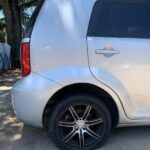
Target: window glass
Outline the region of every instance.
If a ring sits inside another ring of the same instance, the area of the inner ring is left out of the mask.
[[[38,5],[35,7],[30,8],[28,11],[32,11],[32,16],[31,14],[29,21],[28,19],[28,23],[25,30],[24,34],[24,38],[28,38],[31,37],[32,31],[37,18],[42,6],[43,6],[43,5],[45,1],[46,0],[39,0]]]
[[[98,21],[99,15],[101,11],[102,3],[101,1],[97,1],[94,6],[93,9],[90,20],[88,31],[88,36],[95,36],[98,23]]]
[[[109,4],[108,2],[104,2],[102,6],[101,12],[100,12],[98,20],[98,24],[96,32],[96,36],[107,37],[111,36],[111,25],[110,10]]]
[[[121,3],[116,2],[112,3],[111,2],[112,27],[112,35],[115,37],[126,37],[145,38],[150,38],[150,3]]]
[[[111,30],[110,15],[109,6],[108,2],[104,2],[100,0],[95,3],[91,17],[91,18],[88,31],[88,36],[97,36],[106,37],[111,35]]]

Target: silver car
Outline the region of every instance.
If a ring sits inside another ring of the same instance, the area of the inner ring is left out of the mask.
[[[150,0],[42,0],[34,13],[28,26],[21,45],[21,61],[23,78],[15,84],[12,90],[14,111],[18,117],[26,123],[34,126],[46,128],[55,144],[61,149],[66,150],[92,150],[102,146],[107,139],[110,133],[112,128],[123,126],[150,125],[150,18]]]

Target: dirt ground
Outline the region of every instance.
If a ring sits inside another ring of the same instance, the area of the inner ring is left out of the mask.
[[[19,70],[15,70],[13,71],[9,71],[6,73],[0,73],[0,150],[57,150],[57,149],[51,141],[51,140],[48,136],[47,132],[45,130],[33,127],[30,126],[25,124],[16,118],[12,108],[11,97],[11,90],[14,83],[21,78],[20,76],[20,72]],[[131,128],[121,128],[113,130],[110,137],[104,147],[98,150],[149,150],[150,148],[150,127],[133,127]]]
[[[27,125],[25,125],[20,121],[17,119],[13,111],[11,100],[11,92],[12,86],[15,82],[21,78],[20,76],[20,72],[19,70],[15,70],[13,71],[9,71],[6,73],[0,74],[0,150],[31,150],[36,149],[34,150],[49,149],[57,149],[50,143],[52,143],[47,134],[44,130],[37,128],[32,127]]]

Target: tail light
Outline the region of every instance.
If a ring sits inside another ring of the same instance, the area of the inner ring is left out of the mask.
[[[29,75],[31,70],[30,59],[30,43],[29,42],[27,43],[22,43],[21,46],[21,61],[22,73],[23,78],[24,77]]]

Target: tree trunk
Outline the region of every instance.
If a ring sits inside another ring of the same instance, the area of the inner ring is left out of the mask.
[[[7,25],[7,36],[8,44],[10,44],[11,48],[11,53],[12,67],[19,67],[20,65],[20,43],[22,35],[21,28],[20,10],[20,9],[18,5],[18,0],[3,0],[1,1],[2,5],[2,6],[4,13]]]

